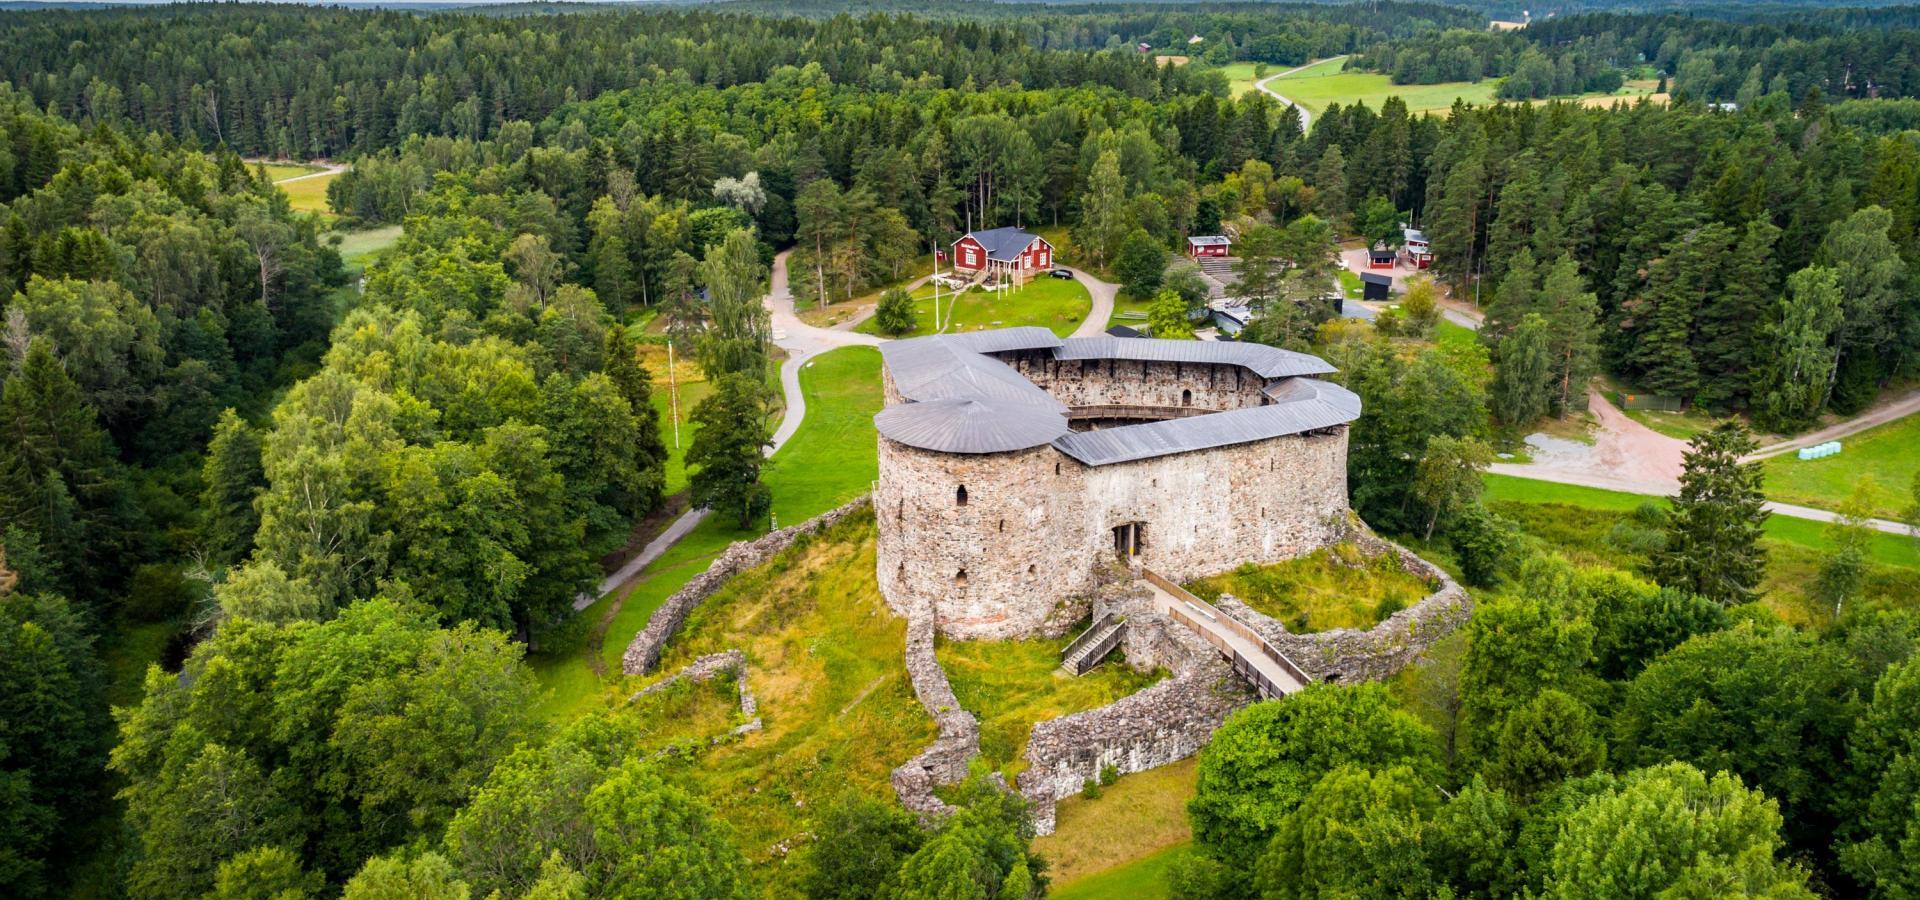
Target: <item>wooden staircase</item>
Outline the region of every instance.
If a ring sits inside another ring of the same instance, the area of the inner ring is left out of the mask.
[[[1062,669],[1070,675],[1077,676],[1083,675],[1101,662],[1120,642],[1124,635],[1126,620],[1110,613],[1102,617],[1076,638],[1062,652]]]

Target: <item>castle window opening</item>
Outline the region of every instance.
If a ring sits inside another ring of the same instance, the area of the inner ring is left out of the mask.
[[[1192,392],[1189,388],[1182,391],[1181,398],[1181,404],[1184,408],[1192,405]]]
[[[959,588],[965,588],[968,583],[967,571],[963,568],[958,571],[954,579],[955,586]]]
[[[966,507],[968,504],[968,493],[965,485],[960,485],[956,492],[956,505],[960,507]]]
[[[997,531],[1003,533],[1005,529],[1005,523],[1004,519],[1000,519],[997,524]]]

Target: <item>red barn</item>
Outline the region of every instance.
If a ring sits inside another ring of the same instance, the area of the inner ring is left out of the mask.
[[[1368,255],[1368,264],[1370,268],[1383,269],[1391,269],[1395,266],[1397,254],[1393,249],[1377,247],[1369,248]]]
[[[1202,235],[1200,236],[1190,236],[1187,240],[1189,256],[1194,258],[1209,257],[1225,257],[1230,255],[1230,242],[1227,237],[1220,235]]]
[[[1034,272],[1049,269],[1052,265],[1052,247],[1045,239],[1016,227],[1004,227],[982,231],[970,232],[953,244],[953,263],[956,271],[977,272],[984,269],[1006,276],[1021,284]]]

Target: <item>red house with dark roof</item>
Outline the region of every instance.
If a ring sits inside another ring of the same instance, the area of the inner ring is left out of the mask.
[[[1016,227],[1004,227],[968,233],[954,243],[952,257],[955,269],[964,272],[975,272],[986,270],[1009,277],[1016,282],[1024,282],[1033,272],[1046,270],[1052,266],[1053,247],[1045,239]]]

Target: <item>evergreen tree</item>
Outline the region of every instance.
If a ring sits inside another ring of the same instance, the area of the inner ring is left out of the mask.
[[[1740,461],[1758,447],[1745,426],[1729,421],[1694,437],[1685,456],[1685,467],[1666,529],[1666,544],[1650,561],[1651,575],[1664,586],[1688,591],[1729,606],[1752,601],[1765,571],[1765,550],[1758,544],[1765,519],[1762,464]]]
[[[202,471],[202,480],[205,486],[202,501],[206,516],[203,532],[210,556],[216,562],[230,564],[240,561],[251,549],[260,518],[253,502],[267,486],[261,459],[261,444],[257,434],[229,407],[222,415],[208,448]]]
[[[877,326],[883,333],[897,336],[912,332],[917,326],[915,307],[913,299],[907,291],[898,288],[885,291],[878,300],[875,310],[875,321]]]
[[[635,437],[628,451],[649,488],[637,499],[636,512],[645,513],[659,505],[667,453],[661,431],[658,413],[653,406],[651,373],[641,361],[626,329],[617,325],[606,330],[603,372],[626,401],[636,421]]]
[[[718,379],[713,392],[696,406],[690,418],[698,428],[685,460],[692,471],[689,483],[694,504],[710,508],[731,519],[739,529],[750,528],[771,506],[771,493],[759,477],[768,464],[764,451],[770,444],[764,386],[742,374],[727,374]]]
[[[1316,212],[1329,222],[1341,222],[1347,213],[1348,189],[1344,154],[1338,145],[1333,145],[1323,154],[1316,168],[1313,182]]]
[[[1487,305],[1484,320],[1480,329],[1481,338],[1496,346],[1523,318],[1535,310],[1540,281],[1532,251],[1523,247],[1506,262],[1506,274],[1499,282],[1492,299]]]
[[[1574,397],[1581,396],[1598,367],[1599,346],[1599,306],[1597,296],[1587,289],[1572,258],[1563,256],[1546,274],[1539,302],[1548,326],[1551,363],[1551,409],[1561,415],[1574,406]]]
[[[1702,377],[1698,399],[1703,405],[1720,406],[1745,401],[1751,379],[1750,373],[1764,365],[1764,355],[1757,351],[1756,340],[1771,300],[1778,292],[1777,243],[1781,230],[1765,219],[1753,219],[1730,252],[1721,273],[1721,286],[1708,299],[1699,314],[1697,326],[1697,360]]]

